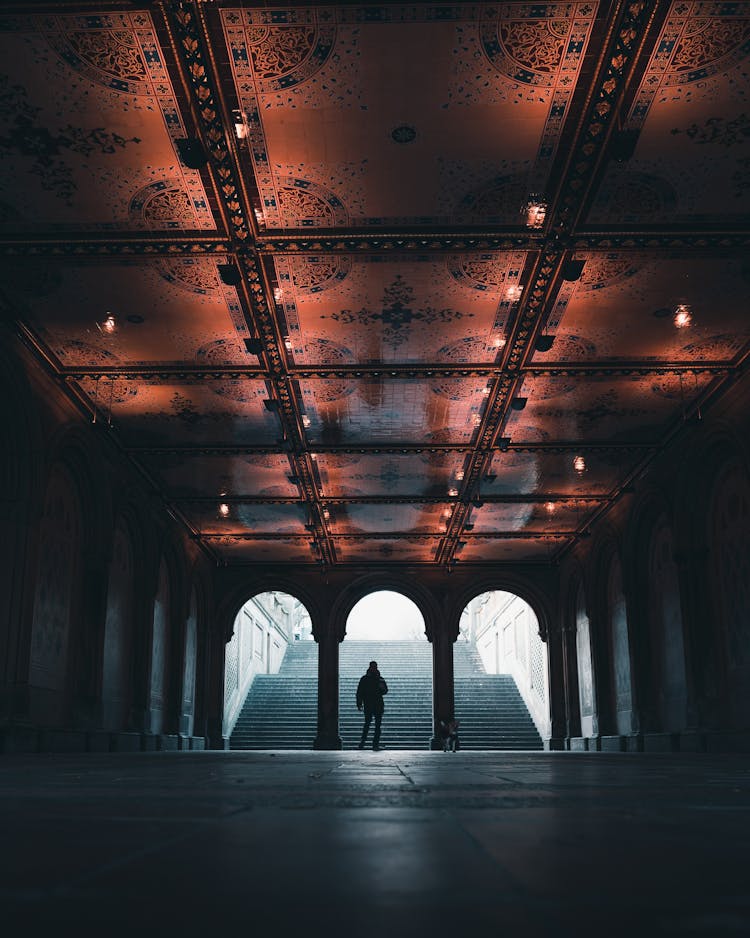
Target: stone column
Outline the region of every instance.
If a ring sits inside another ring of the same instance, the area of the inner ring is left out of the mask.
[[[562,647],[565,693],[565,711],[566,735],[567,739],[581,737],[580,703],[578,675],[578,665],[575,627],[564,625],[562,631]]]
[[[563,631],[558,628],[553,628],[546,637],[548,659],[549,685],[550,737],[544,741],[545,749],[560,750],[565,748],[565,739],[567,727],[567,686],[564,661]]]
[[[433,660],[433,735],[430,741],[430,749],[440,751],[443,747],[443,740],[440,731],[440,723],[448,721],[455,716],[454,679],[454,665],[453,646],[458,634],[450,634],[446,627],[442,626],[434,630],[430,638],[432,644]]]
[[[226,642],[222,630],[212,625],[207,631],[205,637],[207,663],[204,730],[207,748],[223,750],[230,748],[228,738],[223,735],[224,697],[224,675]]]
[[[342,750],[342,743],[339,733],[339,650],[340,638],[330,626],[314,635],[318,648],[318,695],[317,718],[317,734],[313,743],[313,750]]]

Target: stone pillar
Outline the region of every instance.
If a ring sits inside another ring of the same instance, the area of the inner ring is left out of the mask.
[[[326,629],[318,631],[314,636],[318,646],[318,693],[317,716],[317,734],[313,743],[313,750],[342,750],[342,743],[339,733],[339,650],[340,638],[329,625]]]
[[[687,696],[686,719],[688,728],[711,728],[719,722],[719,702],[721,682],[716,637],[713,633],[716,618],[711,606],[708,584],[708,567],[710,556],[708,548],[702,545],[688,550],[675,551],[674,558],[678,568],[683,628]]]
[[[564,625],[562,631],[562,651],[565,693],[565,734],[568,739],[581,737],[580,700],[580,696],[578,676],[578,664],[575,626]]]
[[[109,579],[109,556],[86,556],[81,574],[81,588],[78,598],[79,604],[73,613],[75,620],[71,634],[74,681],[73,721],[75,726],[86,728],[99,727],[101,723],[102,659]]]
[[[544,741],[545,749],[560,750],[565,748],[565,739],[567,731],[567,687],[564,654],[563,631],[558,628],[553,628],[546,637],[548,661],[549,685],[550,737]]]
[[[207,663],[205,708],[205,720],[204,729],[207,748],[212,749],[224,750],[229,748],[228,738],[223,735],[224,701],[224,675],[226,642],[222,631],[214,626],[207,630],[205,638]]]
[[[453,646],[458,634],[450,634],[444,626],[435,629],[430,637],[433,655],[433,735],[430,741],[430,750],[443,750],[443,740],[440,730],[440,723],[448,721],[455,716],[454,679],[454,665]]]

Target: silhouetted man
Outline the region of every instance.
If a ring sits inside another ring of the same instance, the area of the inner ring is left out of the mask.
[[[388,692],[387,684],[381,676],[375,661],[371,661],[368,669],[359,682],[356,695],[357,708],[361,711],[364,707],[364,724],[358,749],[363,749],[365,744],[373,716],[375,717],[375,726],[373,742],[373,750],[378,751],[380,747],[381,723],[384,710],[383,696]]]

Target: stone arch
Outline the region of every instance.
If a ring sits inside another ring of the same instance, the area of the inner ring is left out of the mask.
[[[439,610],[432,594],[420,584],[401,575],[384,571],[383,573],[368,574],[355,580],[342,590],[331,608],[330,624],[334,634],[340,642],[345,639],[347,621],[352,610],[361,599],[375,592],[390,591],[403,595],[416,605],[424,620],[426,636],[431,641],[434,634],[435,625],[439,620]]]
[[[282,573],[264,573],[246,580],[230,589],[219,602],[216,615],[217,626],[224,638],[225,643],[231,639],[233,632],[233,625],[237,615],[248,600],[259,594],[273,591],[286,593],[299,601],[307,609],[312,623],[313,633],[316,638],[320,635],[325,626],[325,615],[318,598],[307,586]]]
[[[682,611],[679,570],[675,555],[675,543],[669,502],[661,491],[653,489],[646,492],[634,507],[628,528],[624,551],[629,596],[630,628],[633,644],[632,654],[641,726],[644,731],[678,730],[685,727],[687,696]]]
[[[539,637],[546,643],[554,622],[550,596],[538,586],[521,577],[501,571],[489,573],[482,573],[472,578],[471,582],[458,588],[446,604],[446,618],[450,634],[458,635],[461,614],[471,600],[485,592],[503,591],[515,594],[529,605],[536,616],[539,627]]]
[[[690,664],[691,704],[695,704],[698,721],[708,728],[726,723],[727,687],[726,643],[722,617],[717,614],[721,601],[716,581],[717,563],[715,554],[718,544],[712,522],[716,509],[715,496],[729,467],[735,467],[746,475],[750,474],[750,453],[746,442],[738,438],[730,427],[718,423],[708,427],[691,453],[691,458],[683,461],[675,486],[675,523],[676,551],[683,575],[682,584],[687,635],[686,658]]]

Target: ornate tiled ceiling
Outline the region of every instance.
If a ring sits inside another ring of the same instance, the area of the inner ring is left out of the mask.
[[[2,303],[27,341],[88,417],[112,432],[208,554],[225,564],[434,565],[555,562],[709,400],[718,400],[742,369],[749,352],[750,3],[675,2],[328,5],[175,0],[81,3],[10,3],[0,17],[0,155],[0,249],[5,259]]]

